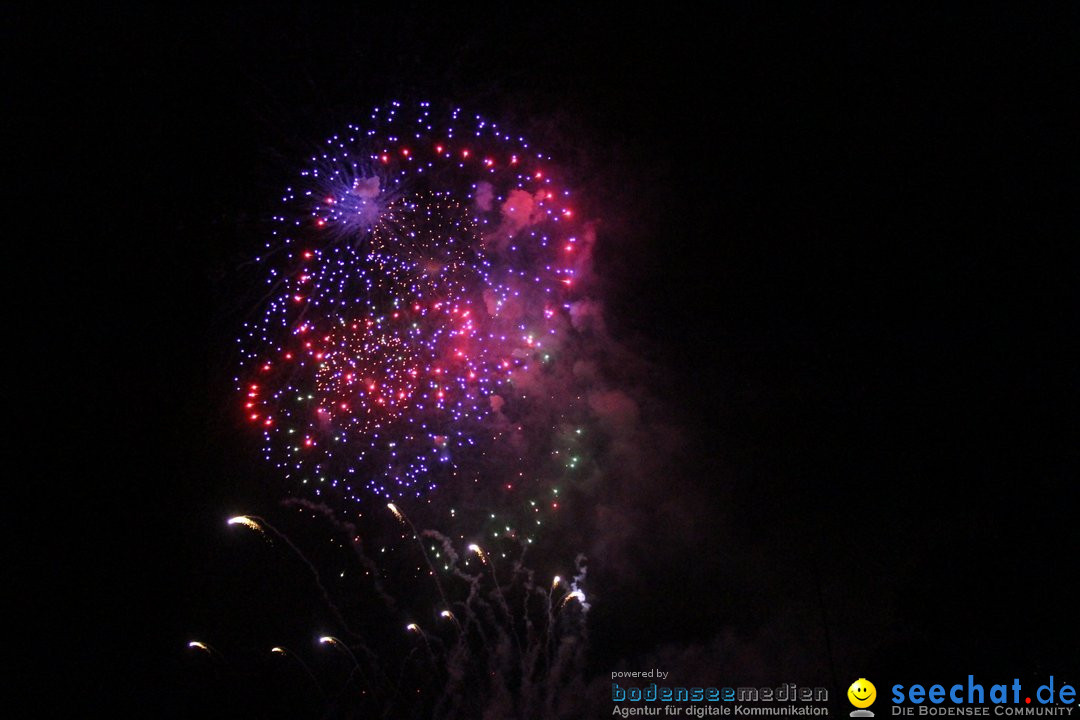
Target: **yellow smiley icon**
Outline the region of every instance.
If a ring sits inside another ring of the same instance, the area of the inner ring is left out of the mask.
[[[866,708],[873,704],[876,698],[876,689],[874,685],[864,678],[861,678],[850,685],[847,693],[849,700],[854,707],[859,708]]]

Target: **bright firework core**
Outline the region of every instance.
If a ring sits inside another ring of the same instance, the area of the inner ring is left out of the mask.
[[[247,324],[241,341],[245,360],[240,386],[246,420],[264,435],[264,455],[291,481],[314,491],[359,500],[364,489],[386,498],[417,497],[445,482],[475,482],[491,464],[491,449],[505,437],[538,385],[517,380],[543,371],[566,328],[576,271],[578,240],[568,192],[553,177],[549,159],[480,117],[466,119],[458,109],[438,114],[426,103],[407,109],[396,103],[372,113],[369,124],[333,137],[284,197],[285,209],[260,261],[267,266],[270,292],[259,321]]]

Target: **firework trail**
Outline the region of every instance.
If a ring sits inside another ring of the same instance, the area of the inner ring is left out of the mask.
[[[330,524],[331,528],[348,539],[347,547],[351,549],[352,553],[362,566],[365,576],[372,580],[372,589],[383,602],[387,608],[393,609],[396,603],[394,598],[388,594],[383,586],[379,567],[364,551],[360,531],[354,523],[341,519],[333,509],[323,503],[316,503],[303,498],[288,498],[280,502],[283,508],[296,508],[302,512],[310,512],[313,517],[322,517]]]
[[[422,541],[421,536],[407,516],[393,503],[389,503],[387,506],[397,520],[410,529],[412,538],[416,541],[444,606],[449,605],[445,591],[429,555]],[[410,624],[410,628],[416,625]]]
[[[228,519],[227,524],[239,524],[265,535],[265,529],[269,530],[277,537],[282,540],[310,572],[315,585],[320,592],[325,605],[333,614],[335,618],[345,630],[355,637],[358,637],[343,616],[324,584],[317,568],[289,538],[264,519],[256,516],[245,515]]]
[[[191,641],[187,644],[189,648],[200,650],[212,656],[213,656],[215,651],[212,650],[207,644],[200,641]]]
[[[300,656],[280,646],[275,646],[271,648],[271,653],[277,655],[290,658],[296,662],[304,671],[311,680],[318,692],[321,698],[325,699],[325,694],[321,685],[315,675],[307,664],[303,660]]]
[[[268,543],[272,544],[272,541],[259,523],[257,519],[250,516],[243,515],[230,518],[226,521],[228,525],[239,525],[247,528],[261,535]]]

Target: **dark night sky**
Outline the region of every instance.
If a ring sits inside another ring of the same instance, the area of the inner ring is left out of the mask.
[[[760,664],[745,674],[766,682],[829,675],[827,654],[820,651],[823,613],[832,632],[837,676],[925,678],[934,673],[1080,676],[1072,578],[1076,573],[1077,199],[1074,98],[1080,61],[1077,16],[1032,10],[1007,15],[868,10],[722,10],[718,16],[564,11],[542,5],[471,14],[399,4],[380,9],[268,11],[118,10],[84,17],[5,11],[9,168],[16,206],[13,316],[22,348],[31,348],[23,425],[30,438],[12,453],[16,542],[18,625],[56,633],[17,661],[14,673],[51,706],[58,686],[151,706],[182,706],[183,644],[209,615],[240,621],[245,610],[219,597],[237,588],[219,525],[232,512],[272,504],[230,415],[233,340],[250,279],[239,268],[261,240],[260,220],[309,146],[389,96],[451,100],[545,136],[554,154],[576,164],[603,214],[599,253],[610,326],[651,368],[646,385],[686,441],[672,472],[700,496],[693,563],[642,557],[638,591],[594,608],[592,673],[671,645],[677,675],[680,649],[738,637],[738,659],[704,661],[715,683],[734,677],[744,655]]]

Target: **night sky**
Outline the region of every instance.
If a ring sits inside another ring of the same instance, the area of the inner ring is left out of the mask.
[[[236,415],[236,337],[262,278],[250,268],[281,190],[316,143],[390,98],[453,102],[522,130],[573,171],[597,228],[595,267],[608,333],[632,361],[624,375],[657,442],[649,471],[593,488],[578,499],[583,537],[570,534],[562,561],[568,569],[576,549],[589,553],[589,647],[582,674],[602,700],[611,670],[662,666],[684,683],[825,684],[839,692],[857,677],[891,682],[943,682],[975,672],[1005,678],[1080,677],[1074,591],[1077,551],[1077,176],[1075,99],[1080,52],[1077,15],[1027,9],[1016,14],[726,7],[707,17],[668,11],[601,13],[528,4],[481,12],[405,4],[285,11],[117,10],[82,16],[5,10],[9,218],[11,346],[21,368],[8,376],[19,439],[9,450],[13,616],[29,650],[10,650],[8,678],[27,688],[43,711],[67,704],[187,716],[199,710],[312,713],[311,697],[274,695],[283,679],[253,654],[282,638],[314,637],[326,622],[303,571],[225,528],[223,519],[239,513],[278,514],[281,491]],[[209,680],[185,645],[203,638],[233,655],[226,680]]]

